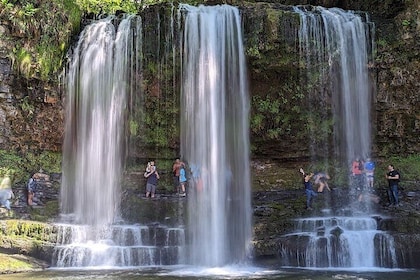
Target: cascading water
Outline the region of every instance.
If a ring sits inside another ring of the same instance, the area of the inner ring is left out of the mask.
[[[189,195],[188,207],[190,236],[189,257],[193,265],[218,266],[246,261],[249,251],[251,232],[251,214],[248,117],[249,106],[245,60],[243,46],[240,15],[237,8],[225,5],[212,7],[180,5],[180,14],[185,24],[182,41],[182,70],[183,80],[181,98],[181,154],[191,168],[193,180],[192,191]]]
[[[61,209],[63,214],[72,214],[76,223],[95,225],[105,225],[113,223],[118,216],[119,210],[119,187],[123,158],[121,152],[123,138],[124,124],[123,110],[126,105],[127,75],[127,59],[128,37],[131,26],[130,18],[124,21],[118,26],[121,30],[117,34],[111,18],[88,26],[82,33],[67,74],[67,105],[63,163],[63,175],[61,197]]]
[[[299,44],[301,55],[308,70],[306,82],[319,84],[317,86],[311,85],[316,90],[312,94],[321,95],[325,101],[330,94],[334,103],[332,112],[337,119],[335,123],[335,143],[334,147],[340,149],[336,153],[340,158],[349,162],[357,156],[369,157],[371,150],[371,121],[370,111],[372,91],[372,87],[369,81],[368,67],[369,59],[372,55],[373,45],[372,39],[373,25],[366,14],[359,14],[352,11],[344,11],[337,8],[327,9],[320,7],[312,7],[314,10],[308,10],[302,7],[293,8],[300,16]]]
[[[367,268],[380,267],[393,268],[397,267],[396,254],[395,254],[393,238],[384,232],[379,230],[377,220],[372,217],[338,217],[322,217],[304,218],[295,220],[295,232],[281,237],[280,244],[280,249],[281,261],[283,265],[288,266],[327,268],[336,267],[344,268],[355,267],[360,268],[364,267]]]
[[[127,16],[118,23],[118,30],[114,29],[119,19],[111,17],[90,24],[82,32],[67,72],[67,105],[63,163],[63,173],[61,197],[61,208],[64,224],[59,224],[58,238],[53,257],[53,265],[58,267],[129,266],[175,264],[182,259],[182,246],[185,238],[183,229],[156,225],[130,225],[116,224],[120,219],[120,189],[124,157],[123,152],[124,143],[126,99],[134,83],[132,69],[137,69],[141,45],[141,17]]]
[[[353,159],[358,156],[369,157],[371,147],[371,122],[370,111],[372,91],[368,73],[368,66],[370,54],[373,44],[369,41],[372,37],[373,25],[365,15],[336,8],[330,9],[319,7],[312,7],[310,11],[302,7],[295,7],[294,11],[300,15],[299,48],[307,71],[305,75],[307,83],[314,83],[307,87],[315,90],[309,94],[316,95],[321,95],[321,99],[326,100],[330,94],[333,101],[332,112],[335,118],[335,146],[339,149],[334,153],[340,159],[345,161],[345,167]],[[378,230],[377,218],[367,216],[355,217],[355,209],[351,209],[343,216],[310,218],[297,220],[295,233],[286,235],[281,238],[281,254],[284,265],[307,267],[396,267],[395,250],[392,237],[383,232]],[[357,187],[350,184],[349,191],[349,198],[355,197]],[[348,205],[342,205],[343,209]]]

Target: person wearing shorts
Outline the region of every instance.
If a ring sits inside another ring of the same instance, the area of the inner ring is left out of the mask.
[[[144,176],[147,178],[146,189],[146,198],[150,197],[153,198],[155,197],[156,190],[158,182],[158,181],[160,178],[154,162],[155,161],[151,161],[150,164],[150,166],[146,171]]]

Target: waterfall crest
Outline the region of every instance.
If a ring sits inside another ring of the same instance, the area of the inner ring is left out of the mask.
[[[245,261],[248,253],[251,236],[251,218],[248,115],[249,111],[249,102],[245,61],[240,16],[237,8],[226,5],[212,7],[180,5],[180,15],[185,23],[181,42],[182,60],[181,121],[181,152],[183,159],[187,161],[191,169],[193,178],[189,200],[189,212],[190,246],[189,257],[194,265],[217,266]]]

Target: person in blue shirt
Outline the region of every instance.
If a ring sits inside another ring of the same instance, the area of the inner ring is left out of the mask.
[[[181,196],[185,197],[186,195],[186,186],[185,188],[187,181],[185,168],[185,164],[183,163],[181,163],[179,174],[179,181],[181,190],[180,195]]]
[[[373,189],[374,185],[374,179],[375,163],[369,158],[368,157],[366,161],[364,164],[364,171],[366,178],[367,187],[370,192]]]

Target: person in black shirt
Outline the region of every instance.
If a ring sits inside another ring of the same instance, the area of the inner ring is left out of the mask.
[[[389,165],[388,166],[388,172],[386,175],[386,180],[387,178],[389,184],[389,188],[388,192],[390,204],[389,206],[399,206],[398,193],[398,184],[400,180],[400,175],[398,171],[396,170],[392,164],[391,164]]]
[[[150,195],[152,199],[153,198],[155,197],[156,188],[157,188],[158,181],[160,178],[160,177],[156,168],[154,160],[153,162],[152,160],[146,169],[146,173],[145,171],[144,177],[147,178],[146,189],[146,198],[150,197],[148,196]]]

